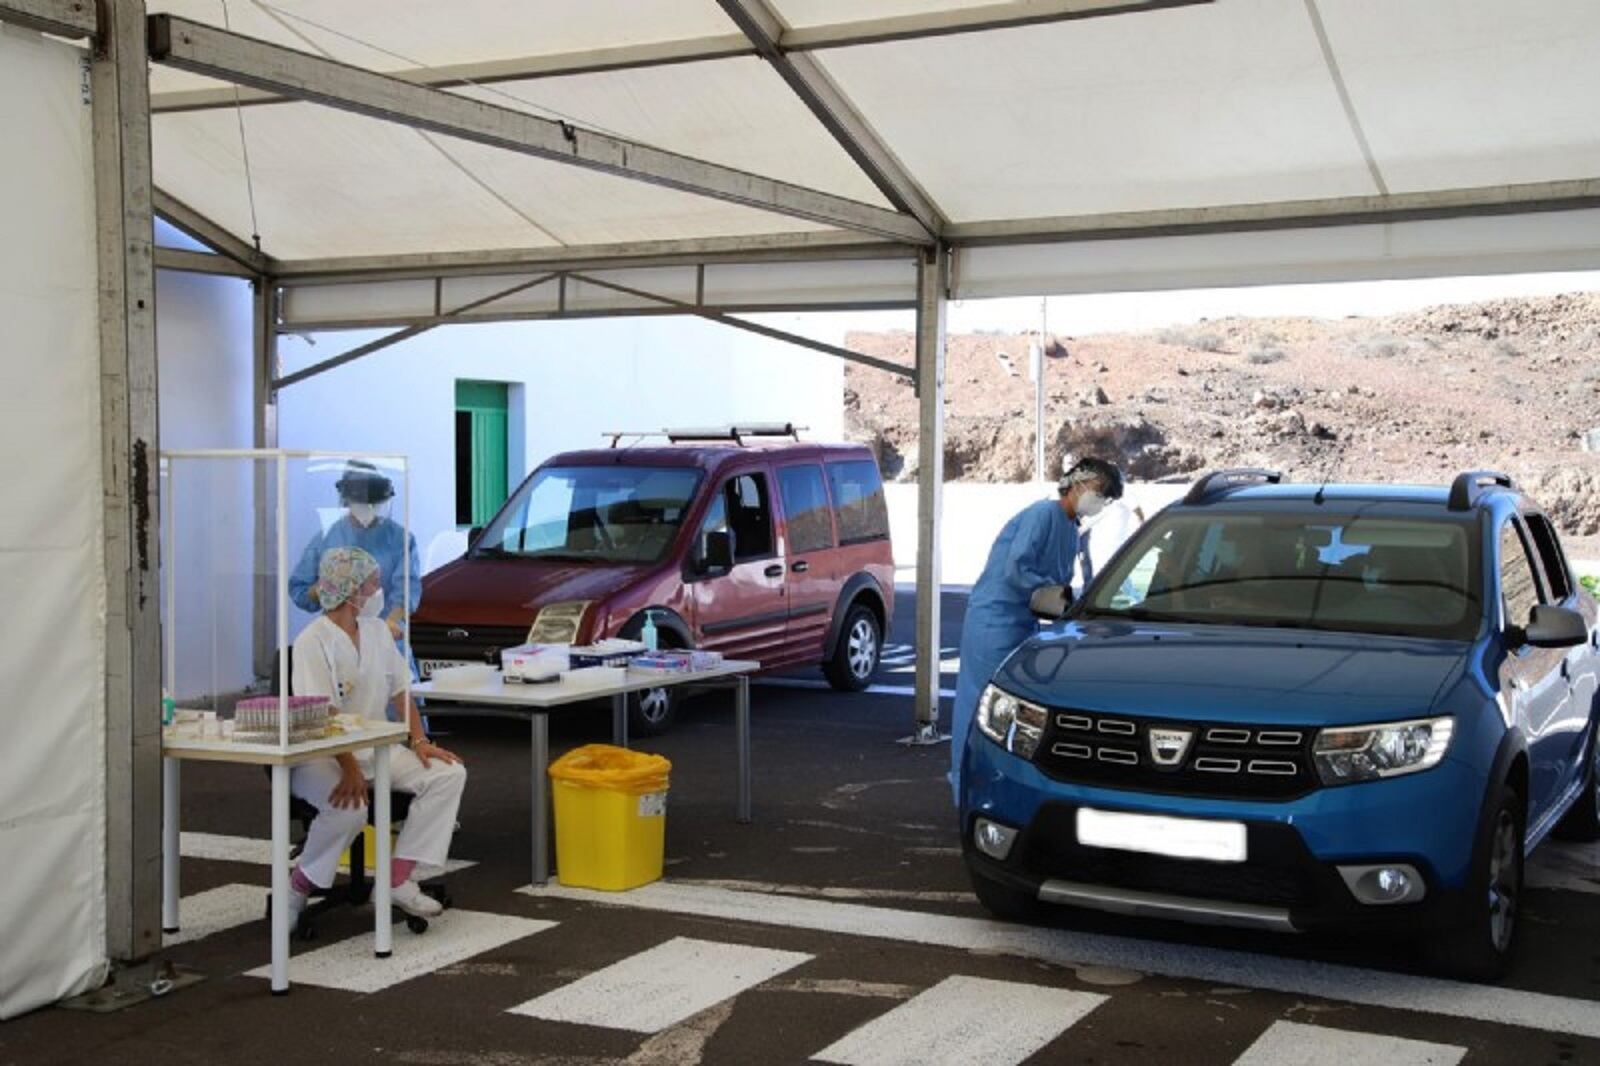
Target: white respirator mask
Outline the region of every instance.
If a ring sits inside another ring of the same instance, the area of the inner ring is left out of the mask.
[[[1083,519],[1091,518],[1101,513],[1107,504],[1107,498],[1094,490],[1084,490],[1079,496],[1076,505],[1076,513],[1078,518]]]
[[[356,523],[363,527],[370,527],[379,517],[379,510],[377,505],[371,503],[351,502],[348,506],[349,514]]]
[[[381,617],[385,603],[383,590],[380,586],[363,604],[358,612],[361,617],[368,618],[376,618]]]

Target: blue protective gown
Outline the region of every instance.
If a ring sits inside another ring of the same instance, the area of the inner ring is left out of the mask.
[[[1030,596],[1038,587],[1070,584],[1079,546],[1079,528],[1054,498],[1030,505],[1006,523],[993,545],[984,568],[971,593],[962,629],[959,672],[953,711],[950,779],[957,805],[960,800],[961,760],[981,693],[1003,661],[1024,641],[1038,631],[1038,621],[1029,609]]]
[[[289,578],[288,591],[291,601],[302,610],[315,614],[322,610],[309,596],[317,580],[320,560],[324,552],[335,547],[359,547],[371,554],[380,568],[386,615],[395,607],[403,603],[404,553],[409,551],[409,594],[408,612],[415,612],[421,600],[421,572],[415,536],[406,536],[400,524],[388,518],[380,518],[368,527],[362,527],[346,514],[307,544],[297,565]]]

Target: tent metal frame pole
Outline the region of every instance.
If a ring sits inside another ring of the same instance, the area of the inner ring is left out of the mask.
[[[556,278],[557,274],[549,273],[530,280],[526,280],[438,315],[424,319],[384,337],[362,345],[298,371],[271,380],[271,387],[274,392],[387,348],[440,326],[458,320],[463,313],[546,283]]]
[[[931,240],[917,219],[890,209],[720,165],[513,109],[427,87],[162,13],[149,19],[149,44],[152,59],[174,67],[402,125],[779,214],[917,244]]]
[[[150,132],[143,0],[122,0],[100,7],[105,14],[90,66],[99,282],[99,321],[105,600],[105,848],[106,950],[113,961],[136,962],[159,950],[162,889],[162,780],[160,718],[162,653],[160,607],[159,460],[154,247]]]
[[[849,21],[782,31],[776,42],[784,52],[792,54],[938,36],[969,34],[1021,26],[1144,13],[1213,2],[1213,0],[1025,0],[1007,5],[990,4],[874,19]],[[743,34],[717,34],[694,39],[646,43],[552,55],[523,57],[393,71],[390,76],[415,84],[436,88],[482,85],[735,58],[758,53]],[[232,90],[198,89],[159,93],[153,98],[156,113],[218,109],[235,106]],[[285,102],[285,98],[269,92],[244,90],[238,100],[246,106]]]
[[[275,261],[273,270],[286,286],[298,286],[415,278],[470,277],[555,270],[610,269],[857,260],[911,260],[915,246],[869,239],[853,233],[799,232],[731,238],[698,238],[552,248],[504,249],[441,253],[424,253]]]
[[[277,659],[276,638],[277,587],[275,530],[277,498],[272,472],[266,464],[255,463],[252,489],[254,504],[254,568],[252,626],[252,666],[257,677],[270,677]],[[278,325],[280,296],[275,278],[257,277],[252,293],[252,448],[268,451],[279,447],[278,400],[273,384],[278,364]]]
[[[217,276],[225,276],[253,280],[260,276],[249,268],[226,256],[205,252],[156,246],[154,250],[155,265],[158,269]]]
[[[894,207],[916,218],[930,235],[938,235],[948,221],[813,56],[785,52],[781,45],[785,24],[765,0],[718,0],[722,9],[752,43],[760,54]]]
[[[269,257],[219,224],[165,191],[156,188],[152,194],[156,214],[187,235],[244,267],[254,275],[269,274],[274,271],[274,264]]]
[[[944,476],[944,399],[949,251],[941,246],[925,253],[919,266],[915,348],[918,390],[918,492],[915,645],[915,732],[904,741],[913,745],[932,745],[950,738],[939,729],[941,701],[942,619],[941,605],[942,495]]]
[[[775,328],[742,320],[720,312],[697,307],[689,303],[624,285],[569,271],[567,276],[574,280],[638,298],[657,301],[666,306],[694,316],[765,337],[774,339],[911,379],[915,383],[917,373],[915,369]]]
[[[88,0],[0,0],[0,22],[18,25],[41,32],[71,39],[93,38],[98,32],[96,5]]]
[[[1092,241],[1336,227],[1600,208],[1600,177],[1593,178],[1391,194],[1047,218],[981,221],[952,224],[944,233],[947,240],[962,248],[1026,244],[1063,244]]]

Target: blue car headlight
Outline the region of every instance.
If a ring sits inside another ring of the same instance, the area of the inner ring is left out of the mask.
[[[1313,759],[1322,782],[1331,785],[1381,779],[1430,769],[1441,761],[1449,746],[1453,730],[1453,720],[1450,716],[1428,719],[1325,729],[1319,732],[1313,746]]]
[[[976,715],[977,724],[982,733],[1009,751],[1025,759],[1031,759],[1041,740],[1048,721],[1048,714],[1045,709],[1004,692],[993,685],[988,685],[981,696]]]

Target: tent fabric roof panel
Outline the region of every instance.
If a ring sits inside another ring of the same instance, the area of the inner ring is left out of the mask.
[[[1600,171],[1600,5],[1590,0],[1542,0],[1538,3],[1472,4],[1434,0],[1396,4],[1379,0],[1324,0],[1320,8],[1330,41],[1378,167],[1390,192],[1407,192],[1454,186],[1483,186],[1593,177]]]
[[[584,126],[752,173],[762,174],[887,208],[888,201],[769,66],[759,58],[745,57],[617,72],[596,73],[463,88],[460,94],[547,117],[564,118]]]
[[[1365,194],[1376,191],[1350,130],[1301,4],[1272,0],[1236,0],[1125,16],[850,48],[821,54],[821,62],[942,209],[955,221],[1041,217]]]
[[[774,214],[524,156],[313,105],[296,103],[249,110],[244,119],[263,248],[278,259],[539,247],[805,231],[827,228]],[[156,185],[235,233],[251,234],[249,199],[236,116],[227,110],[156,115],[153,128]]]

